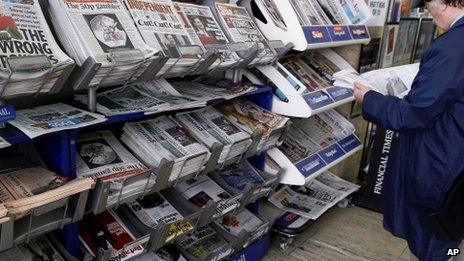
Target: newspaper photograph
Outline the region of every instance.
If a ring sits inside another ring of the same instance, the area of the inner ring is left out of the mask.
[[[251,233],[251,238],[259,238],[267,228],[262,226],[266,224],[262,220],[248,210],[244,208],[232,214],[227,214],[220,219],[215,221],[215,223],[224,230],[234,236],[239,236],[240,232],[245,231]]]
[[[106,121],[104,116],[78,109],[66,104],[60,103],[53,104],[16,111],[16,119],[8,122],[10,124],[19,129],[31,139],[46,134],[68,129],[81,128],[87,126],[94,125]]]
[[[228,244],[226,240],[221,237],[215,230],[208,225],[200,228],[195,231],[188,234],[176,240],[176,244],[179,249],[189,255],[199,260],[205,260],[212,252],[213,254],[214,260],[221,260],[232,254],[233,250],[232,246]]]
[[[2,86],[9,84],[2,91],[1,96],[4,97],[22,94],[41,93],[50,92],[63,70],[68,66],[72,65],[75,62],[63,52],[56,42],[50,29],[46,21],[38,1],[1,1],[0,12],[2,18],[0,22],[0,36],[2,40],[2,45],[0,61],[0,77]],[[22,62],[17,58],[26,56],[36,58],[27,62],[36,64],[30,64],[34,69],[27,71],[18,70],[17,66],[20,66]],[[10,69],[17,70],[9,78]],[[53,73],[50,73],[53,67]]]

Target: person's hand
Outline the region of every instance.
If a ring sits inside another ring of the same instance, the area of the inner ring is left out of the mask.
[[[361,104],[362,104],[364,99],[364,95],[369,91],[373,89],[369,86],[364,85],[358,82],[355,82],[354,85],[354,96],[357,102]]]

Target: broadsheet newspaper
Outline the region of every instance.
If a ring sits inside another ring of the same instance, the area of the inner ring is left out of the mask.
[[[194,137],[205,144],[208,148],[212,148],[215,142],[224,145],[219,162],[221,163],[242,154],[247,150],[251,143],[250,135],[243,131],[231,122],[222,114],[212,107],[207,107],[202,109],[190,112],[177,114],[176,117],[181,124],[186,127]]]
[[[215,221],[217,225],[232,235],[238,237],[242,231],[245,231],[251,233],[250,237],[247,243],[249,243],[258,238],[262,236],[269,228],[268,224],[264,222],[259,218],[245,208],[244,208],[232,214],[227,214],[220,219]]]
[[[182,222],[184,217],[179,213],[177,209],[159,193],[153,193],[155,194],[148,195],[143,198],[128,204],[127,205],[130,210],[138,219],[141,222],[146,226],[150,228],[156,228],[161,221],[169,226],[166,241],[166,243],[177,237],[186,233],[194,228],[192,223],[189,221]]]
[[[98,178],[105,182],[110,182],[107,205],[111,205],[117,203],[117,201],[134,195],[152,187],[156,179],[142,179],[132,183],[124,183],[127,178],[145,173],[150,170],[145,166],[128,151],[123,146],[110,131],[103,131],[80,135],[76,142],[77,155],[76,159],[77,177],[87,177]]]
[[[212,48],[217,49],[223,52],[221,57],[220,66],[229,66],[236,62],[240,59],[235,52],[228,51],[226,46],[229,42],[227,38],[214,17],[209,7],[183,3],[173,3],[180,16],[189,35],[197,45],[203,46],[207,50]],[[212,67],[219,66],[216,62]]]
[[[247,43],[250,48],[255,44],[258,44],[259,51],[255,60],[251,63],[268,62],[274,58],[277,54],[269,45],[257,26],[252,19],[245,8],[233,4],[215,3],[215,6],[219,14],[221,23],[222,23],[224,30],[230,37],[233,42],[239,42]]]
[[[350,194],[357,190],[359,186],[343,180],[337,176],[329,172],[325,172],[318,177],[301,187],[293,188],[286,186],[281,189],[269,198],[269,201],[280,209],[290,212],[312,219],[317,219],[325,212]]]
[[[64,68],[75,63],[60,48],[54,39],[42,12],[39,2],[34,0],[28,1],[10,1],[2,0],[0,7],[0,36],[1,40],[0,49],[0,89],[2,97],[28,93],[49,92],[62,72]],[[14,58],[25,56],[35,56],[37,59],[27,61],[25,65],[28,67],[32,67],[30,71],[24,71],[20,67],[21,62]],[[10,69],[15,71],[9,79],[10,73]],[[49,73],[52,66],[53,72]]]
[[[337,24],[343,24],[347,25],[354,24],[365,24],[369,22],[373,17],[372,13],[369,7],[364,0],[348,0],[344,1],[334,0],[317,0],[323,9],[327,10],[326,13],[328,16],[332,16],[336,23]]]
[[[314,7],[314,5],[318,5],[317,1],[299,0],[290,0],[290,2],[295,12],[298,16],[301,24],[304,25],[329,25],[331,21],[327,19],[325,15],[323,16],[318,13]]]
[[[138,78],[154,57],[157,50],[145,44],[130,15],[125,8],[123,3],[118,0],[59,0],[50,2],[49,8],[51,18],[61,42],[67,51],[76,61],[79,65],[83,64],[88,57],[94,58],[96,62],[103,64],[91,82],[91,85],[96,84],[106,85],[123,83],[132,78]]]
[[[188,234],[176,240],[175,244],[187,257],[191,256],[196,260],[207,260],[207,257],[211,257],[210,254],[214,257],[212,260],[221,260],[225,258],[230,255],[233,251],[232,246],[228,244],[226,240],[221,237],[215,230],[208,225],[200,228],[195,231]],[[192,258],[188,258],[189,260]]]
[[[225,214],[237,208],[240,204],[237,197],[233,197],[222,188],[209,177],[206,175],[199,175],[196,180],[190,180],[178,183],[178,184],[175,188],[180,194],[183,197],[196,206],[202,208],[211,200],[215,202],[219,202],[217,209],[218,216]]]
[[[257,90],[256,86],[248,84],[242,84],[233,88],[228,88],[216,86],[194,82],[189,82],[181,81],[179,82],[172,82],[172,86],[183,96],[190,99],[202,101],[206,101],[216,99],[220,99],[222,98],[227,100],[235,98],[243,95],[250,92]]]
[[[190,46],[194,45],[194,41],[190,37],[184,27],[183,24],[170,0],[123,0],[130,12],[134,21],[146,43],[157,50],[162,50],[166,56],[172,58],[168,62],[167,68],[177,65],[169,70],[173,71],[176,70],[182,71],[182,67],[186,67],[194,63],[199,59],[198,55],[186,53],[182,53],[179,49],[183,46]]]
[[[16,112],[16,119],[9,121],[9,123],[25,133],[28,137],[33,138],[49,133],[56,132],[62,130],[78,128],[96,124],[106,121],[104,116],[78,109],[62,103],[53,104],[20,110]]]
[[[0,260],[5,261],[27,261],[44,260],[63,261],[67,261],[58,251],[51,241],[44,236],[41,237],[33,239],[31,242],[19,245],[13,248],[6,251],[0,253]]]
[[[125,133],[122,135],[121,139],[144,163],[153,168],[158,168],[162,158],[174,161],[174,165],[169,180],[173,181],[181,177],[200,171],[208,160],[210,156],[208,149],[193,138],[184,128],[171,118],[166,116],[162,116],[151,120],[134,123],[127,123],[123,129]]]
[[[85,216],[79,227],[79,239],[87,251],[93,256],[97,256],[100,247],[107,246],[110,252],[109,259],[111,261],[119,261],[128,260],[143,253],[145,249],[141,244],[135,243],[136,238],[129,230],[114,211],[110,209],[97,215],[91,213]]]
[[[218,110],[228,117],[228,119],[237,124],[244,130],[250,134],[257,133],[263,134],[258,147],[259,150],[265,150],[276,145],[281,137],[282,131],[289,119],[286,117],[275,114],[251,102],[244,99],[240,99],[222,103],[217,106]]]

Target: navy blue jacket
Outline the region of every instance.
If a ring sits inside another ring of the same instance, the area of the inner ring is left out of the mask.
[[[434,41],[424,55],[421,61],[419,72],[414,81],[410,93],[403,99],[370,91],[365,95],[363,105],[363,115],[366,120],[399,133],[398,143],[390,169],[385,178],[383,206],[384,214],[384,227],[396,236],[406,239],[412,253],[422,260],[447,260],[446,249],[456,247],[460,242],[445,242],[440,240],[429,230],[424,221],[427,214],[438,210],[443,203],[455,179],[464,169],[464,18],[461,18],[443,35]]]

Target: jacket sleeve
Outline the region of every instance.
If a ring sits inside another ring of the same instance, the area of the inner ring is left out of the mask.
[[[435,47],[429,50],[423,60],[418,74],[413,82],[411,90],[407,96],[403,99],[392,96],[386,96],[374,91],[370,91],[365,95],[363,103],[363,115],[366,120],[383,127],[400,133],[417,132],[425,130],[459,98],[463,95],[464,73],[462,69],[464,66],[464,61],[459,61],[459,55],[455,55],[450,51]]]

